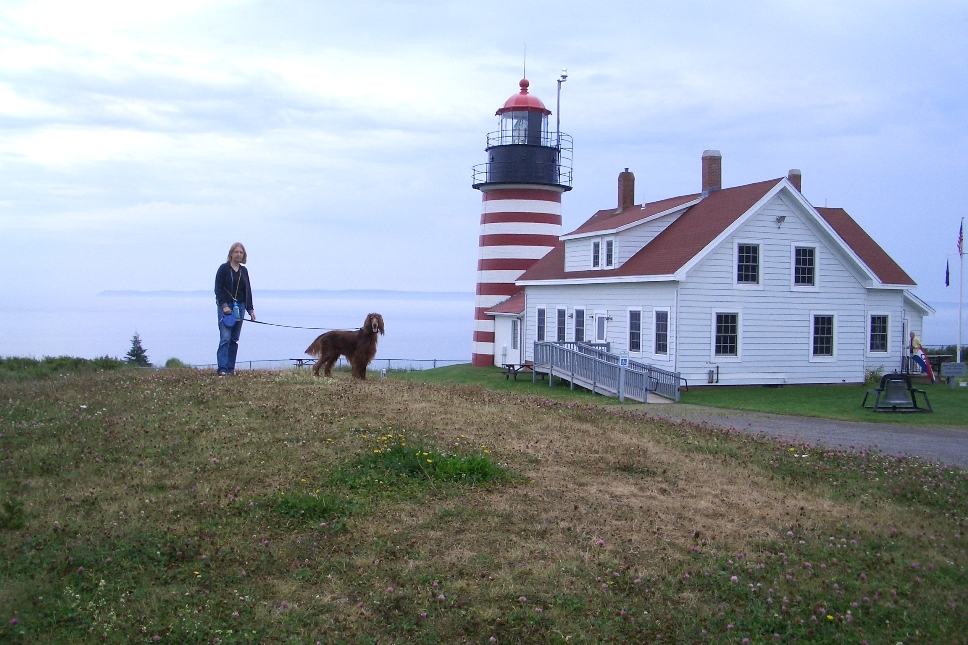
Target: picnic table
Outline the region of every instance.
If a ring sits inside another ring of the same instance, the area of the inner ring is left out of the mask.
[[[533,367],[531,363],[516,364],[512,363],[506,363],[502,365],[506,379],[508,381],[512,375],[516,381],[517,379],[517,375],[522,372],[529,373],[533,373]]]

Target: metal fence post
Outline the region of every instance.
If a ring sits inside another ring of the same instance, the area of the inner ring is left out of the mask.
[[[620,403],[624,403],[625,397],[625,383],[626,367],[620,364],[619,366],[618,385],[618,396]]]

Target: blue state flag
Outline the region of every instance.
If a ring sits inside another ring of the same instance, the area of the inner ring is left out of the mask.
[[[950,271],[949,264],[949,263],[946,259],[946,267],[945,286],[948,287],[949,285]]]

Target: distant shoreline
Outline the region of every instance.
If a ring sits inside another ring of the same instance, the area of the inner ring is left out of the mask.
[[[368,299],[430,301],[455,301],[474,300],[475,294],[471,292],[400,291],[396,290],[282,290],[260,289],[253,292],[257,298],[339,299],[351,300]],[[150,297],[155,298],[178,297],[214,297],[211,290],[188,290],[184,291],[172,290],[140,291],[136,290],[108,290],[97,293],[97,297]]]

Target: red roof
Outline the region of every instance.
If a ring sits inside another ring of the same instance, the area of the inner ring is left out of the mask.
[[[636,276],[670,275],[681,268],[779,183],[781,178],[742,186],[714,191],[696,205],[691,207],[630,259],[616,269],[574,271],[564,272],[564,242],[559,242],[554,249],[538,261],[518,279],[523,281]],[[643,213],[654,214],[694,200],[698,195],[688,195],[627,209],[620,214],[606,219],[608,213],[614,214],[614,210],[600,211],[574,232],[616,229],[612,222],[631,223],[634,219],[625,222],[626,212],[633,211],[644,217]]]
[[[602,210],[597,213],[569,235],[616,229],[621,227],[682,205],[698,198],[699,194],[689,195],[671,198],[638,206],[629,207],[619,213],[614,209]]]
[[[547,109],[541,100],[535,96],[528,93],[529,81],[526,79],[522,79],[519,83],[520,89],[519,93],[511,96],[505,103],[504,106],[496,111],[496,115],[500,115],[506,112],[513,111],[535,111],[550,115],[551,111]]]
[[[525,304],[525,294],[523,290],[498,304],[493,307],[487,309],[485,313],[492,314],[520,314],[524,312]]]
[[[842,208],[815,208],[844,241],[874,273],[883,284],[916,286],[915,282],[906,273]]]
[[[523,274],[518,280],[530,281],[639,276],[671,275],[680,269],[778,184],[781,178],[714,191],[685,212],[624,264],[615,269],[572,271],[564,272],[565,244],[562,240],[547,254]],[[821,216],[876,276],[882,284],[917,286],[907,273],[841,208],[815,208]],[[700,195],[687,195],[627,208],[620,213],[613,209],[601,210],[569,235],[613,230],[693,201]]]

